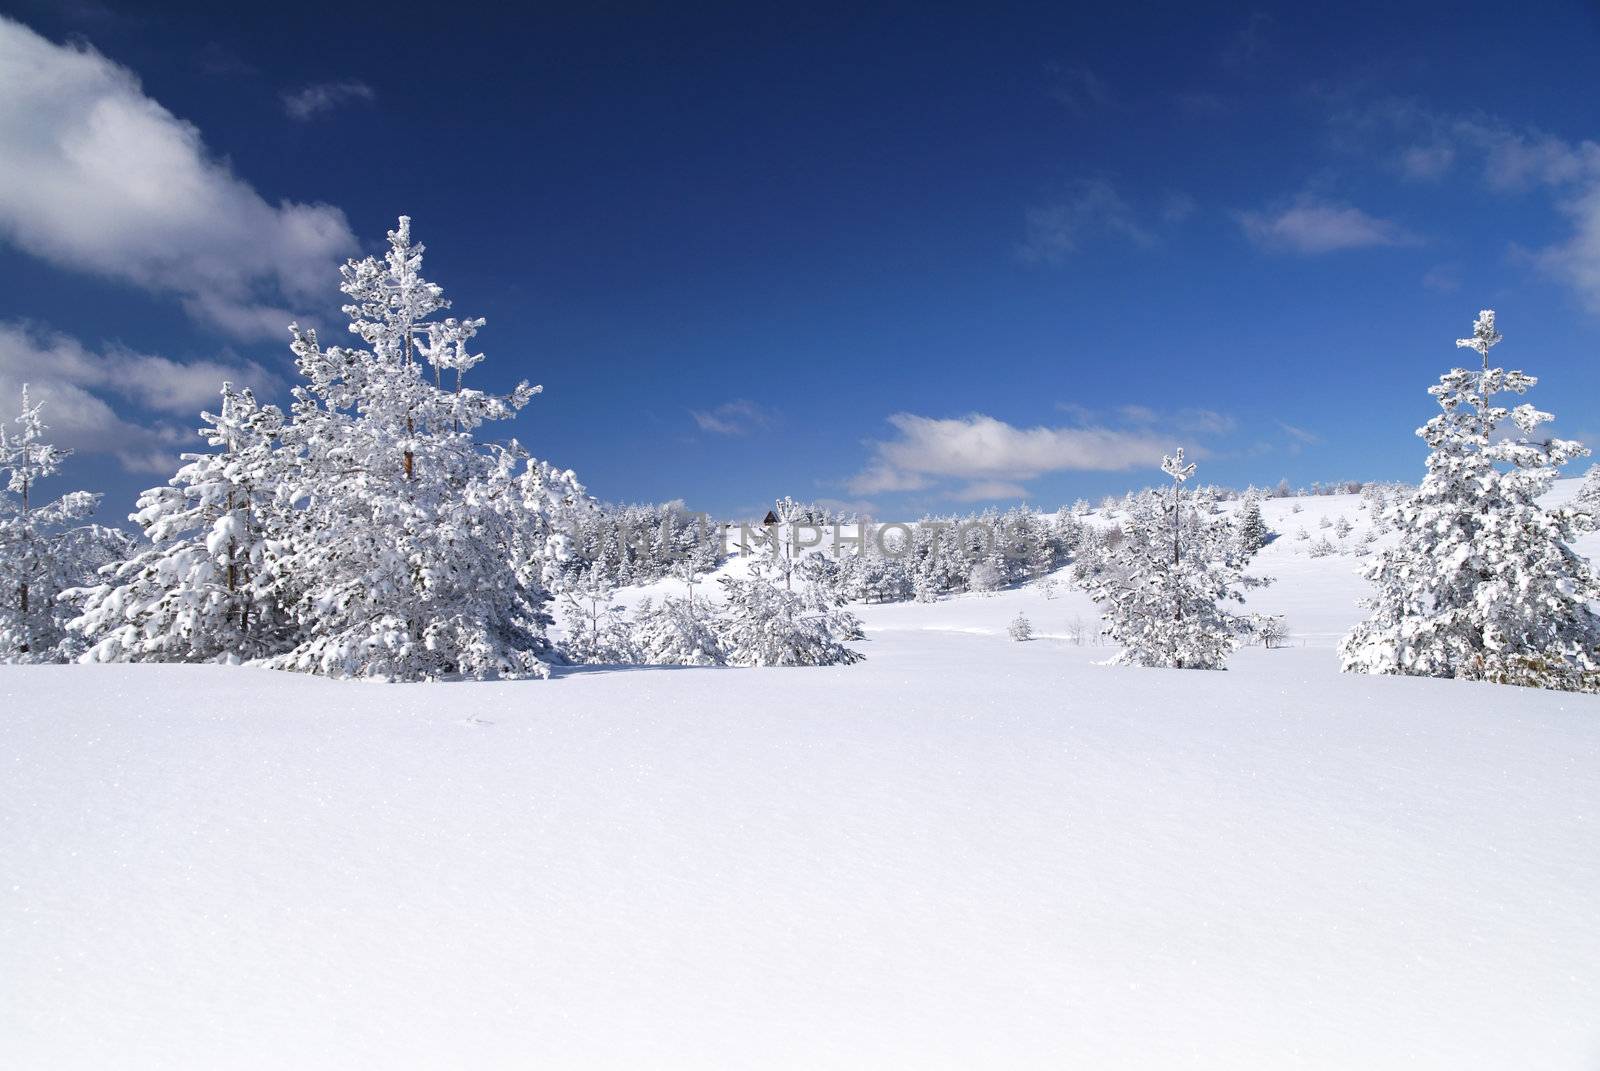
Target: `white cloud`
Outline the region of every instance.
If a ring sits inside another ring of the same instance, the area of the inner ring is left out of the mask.
[[[690,410],[690,415],[701,430],[709,433],[728,436],[743,436],[770,426],[774,421],[776,415],[754,402],[746,399],[735,399],[708,410]]]
[[[1303,195],[1286,205],[1266,211],[1247,211],[1238,216],[1246,237],[1264,249],[1309,254],[1317,254],[1357,248],[1414,244],[1417,239],[1394,222],[1372,216],[1355,207]]]
[[[199,438],[193,434],[201,410],[217,406],[220,386],[226,380],[267,393],[278,386],[277,378],[252,362],[203,361],[186,364],[114,346],[96,354],[71,337],[19,323],[0,321],[0,416],[10,420],[23,384],[28,383],[34,400],[43,400],[52,442],[79,452],[112,456],[130,471],[171,475],[180,451],[200,447]],[[125,402],[182,419],[181,425],[128,420],[119,410]]]
[[[1097,179],[1077,183],[1062,200],[1028,209],[1025,214],[1025,238],[1019,254],[1027,262],[1059,263],[1088,237],[1107,234],[1121,237],[1143,247],[1155,243],[1155,235],[1139,221],[1132,207],[1108,181]]]
[[[122,280],[155,292],[176,295],[191,316],[240,337],[282,337],[295,309],[320,304],[336,284],[336,263],[356,246],[343,212],[329,205],[282,202],[274,206],[207,151],[198,130],[143,94],[137,76],[86,46],[56,45],[15,21],[0,16],[0,237],[58,266]]]
[[[1246,66],[1269,54],[1272,32],[1275,28],[1275,19],[1264,10],[1255,10],[1249,14],[1244,23],[1230,35],[1218,53],[1218,57],[1225,67],[1237,69]]]
[[[1589,309],[1600,314],[1600,144],[1592,140],[1569,141],[1537,130],[1515,131],[1496,121],[1475,118],[1454,121],[1450,128],[1465,148],[1481,158],[1484,181],[1493,190],[1517,192],[1543,188],[1554,193],[1554,207],[1569,219],[1572,230],[1568,238],[1537,252],[1535,261],[1574,290]]]
[[[1308,430],[1279,420],[1279,426],[1288,438],[1288,451],[1293,454],[1298,454],[1303,447],[1320,444],[1322,440],[1320,436]]]
[[[1024,499],[1029,495],[1027,489],[1020,484],[1002,481],[975,481],[948,493],[946,497],[956,501],[971,502]]]
[[[358,80],[311,84],[293,92],[286,92],[281,96],[285,110],[290,117],[300,121],[306,121],[333,110],[346,103],[375,100],[376,94],[371,86]]]
[[[1459,268],[1452,264],[1438,264],[1425,271],[1421,281],[1424,288],[1440,293],[1451,293],[1461,288],[1461,274]]]
[[[1517,128],[1493,116],[1438,113],[1411,101],[1389,99],[1347,108],[1331,117],[1340,142],[1355,152],[1373,152],[1398,160],[1401,172],[1409,177],[1436,178],[1451,170],[1473,171],[1488,190],[1503,194],[1545,193],[1552,209],[1566,217],[1572,229],[1566,239],[1536,251],[1531,259],[1570,287],[1591,310],[1600,313],[1600,142],[1590,139],[1568,139],[1533,128]],[[1432,288],[1447,288],[1456,283],[1454,272],[1424,281]]]
[[[1600,313],[1600,179],[1582,193],[1563,203],[1563,211],[1571,218],[1574,230],[1572,236],[1564,242],[1546,249],[1539,254],[1539,263],[1574,287],[1590,311]]]
[[[1019,428],[981,413],[946,420],[899,412],[888,419],[898,433],[897,438],[873,444],[874,458],[867,468],[848,483],[851,493],[859,495],[929,489],[939,477],[967,481],[967,490],[1004,488],[1005,494],[988,494],[979,497],[1022,497],[1021,482],[1048,473],[1067,471],[1115,471],[1158,462],[1164,449],[1171,450],[1173,444],[1147,430],[1121,430],[1099,427],[1047,427]]]
[[[1450,169],[1456,158],[1456,148],[1447,141],[1434,141],[1429,143],[1408,146],[1401,151],[1399,164],[1402,172],[1406,177],[1419,180],[1432,180],[1440,178]]]
[[[828,497],[814,499],[816,504],[840,514],[853,514],[863,518],[874,517],[879,512],[876,503],[865,499],[854,499],[846,500]]]
[[[1174,411],[1161,411],[1143,404],[1126,404],[1116,408],[1113,413],[1119,422],[1145,430],[1156,428],[1179,432],[1207,435],[1221,435],[1230,433],[1237,429],[1237,420],[1230,415],[1203,408],[1187,408]],[[1081,423],[1089,424],[1105,422],[1092,410],[1076,403],[1063,403],[1058,406]]]
[[[1485,181],[1493,189],[1518,191],[1540,186],[1559,186],[1600,177],[1600,146],[1593,141],[1569,142],[1536,130],[1516,132],[1498,123],[1479,120],[1461,120],[1451,125],[1452,133],[1481,159]]]
[[[1053,71],[1052,85],[1049,91],[1050,96],[1069,110],[1080,115],[1109,106],[1113,100],[1107,83],[1087,67],[1075,67],[1064,70],[1057,69]]]
[[[847,486],[850,493],[857,495],[873,495],[886,493],[920,491],[930,486],[929,480],[923,476],[898,470],[887,464],[873,464],[849,480]]]
[[[1231,100],[1217,93],[1201,91],[1180,92],[1176,98],[1179,108],[1192,117],[1206,119],[1213,119],[1229,115],[1235,110],[1235,106]]]
[[[1197,207],[1195,199],[1191,195],[1181,192],[1171,192],[1163,200],[1161,210],[1161,219],[1167,223],[1179,223],[1187,219],[1193,214]]]

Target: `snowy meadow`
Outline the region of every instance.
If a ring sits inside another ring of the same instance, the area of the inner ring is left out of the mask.
[[[529,383],[501,396],[472,386],[482,319],[453,316],[402,216],[385,253],[344,267],[348,346],[293,328],[298,380],[287,412],[227,383],[182,469],[141,496],[127,529],[87,524],[96,496],[58,489],[46,408],[26,396],[0,442],[0,650],[0,1048],[17,1068],[605,1066],[1591,1067],[1600,1062],[1600,592],[1600,479],[1560,478],[1583,445],[1541,435],[1533,375],[1495,366],[1496,316],[1482,311],[1460,343],[1467,367],[1441,367],[1418,485],[1353,484],[1321,494],[1212,487],[1178,446],[1127,496],[880,525],[831,507],[781,498],[737,539],[675,503],[614,505],[492,428],[541,399]]]

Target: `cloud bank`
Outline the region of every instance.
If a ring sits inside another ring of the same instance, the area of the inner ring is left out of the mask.
[[[357,247],[343,211],[325,204],[271,203],[207,151],[198,130],[145,95],[135,74],[86,46],[55,44],[15,21],[0,16],[0,238],[59,267],[124,281],[155,293],[175,296],[192,318],[238,338],[281,337],[296,308],[312,307],[332,291],[337,263]]]
[[[43,417],[50,428],[49,441],[80,453],[111,456],[130,472],[171,475],[181,451],[201,449],[198,413],[217,408],[221,384],[226,380],[268,395],[280,386],[278,379],[254,362],[202,361],[186,364],[113,346],[96,353],[71,337],[23,323],[0,321],[0,419],[9,422],[16,414],[22,385],[26,382],[35,401],[45,401]],[[121,411],[130,405],[179,419],[181,423],[128,420]]]

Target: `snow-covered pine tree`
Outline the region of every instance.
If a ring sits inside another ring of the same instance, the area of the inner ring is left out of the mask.
[[[1523,394],[1538,382],[1521,371],[1490,367],[1489,350],[1501,341],[1493,310],[1483,310],[1475,321],[1473,336],[1456,344],[1479,353],[1480,369],[1452,368],[1430,392],[1443,410],[1417,432],[1430,448],[1426,475],[1417,491],[1388,512],[1400,540],[1363,569],[1377,590],[1366,603],[1372,614],[1341,641],[1340,652],[1345,671],[1461,678],[1566,690],[1600,691],[1600,619],[1591,608],[1600,598],[1600,584],[1587,561],[1571,548],[1581,514],[1574,508],[1545,508],[1537,502],[1566,463],[1589,452],[1577,441],[1533,437],[1538,426],[1554,418],[1526,403],[1509,410],[1493,402],[1499,393]],[[1508,418],[1521,434],[1504,436],[1499,429]]]
[[[64,629],[74,612],[59,596],[88,578],[96,558],[111,537],[98,527],[74,528],[74,523],[93,513],[100,495],[75,490],[41,504],[38,484],[54,475],[69,453],[44,441],[43,402],[32,403],[27,385],[23,385],[17,433],[10,433],[0,424],[0,472],[7,479],[0,493],[0,662],[35,663],[65,661],[74,654],[73,639]]]
[[[1106,633],[1124,648],[1113,661],[1140,666],[1220,670],[1239,641],[1240,619],[1221,605],[1225,601],[1243,601],[1243,590],[1268,581],[1244,576],[1234,532],[1224,519],[1200,517],[1183,493],[1183,484],[1196,470],[1177,449],[1175,456],[1163,458],[1162,470],[1174,479],[1170,498],[1154,490],[1134,499],[1127,509],[1121,542],[1085,555],[1075,567],[1075,577],[1102,608],[1107,620]]]
[[[282,573],[274,568],[278,545],[292,536],[276,497],[289,459],[275,450],[284,418],[277,406],[259,406],[251,392],[223,384],[219,414],[202,413],[206,426],[199,431],[216,452],[184,454],[184,464],[166,485],[144,491],[131,518],[143,529],[149,547],[101,571],[101,583],[81,589],[82,613],[69,625],[91,645],[81,660],[202,662],[251,659],[281,652],[294,644],[294,631],[282,604],[289,600]]]
[[[635,610],[632,625],[632,642],[638,658],[646,664],[702,666],[724,664],[726,657],[712,614],[703,602],[667,596],[658,601],[642,600]]]
[[[1272,534],[1265,521],[1260,506],[1259,498],[1253,492],[1247,494],[1240,508],[1237,525],[1237,529],[1241,552],[1247,557],[1253,555],[1266,546],[1272,538]]]
[[[616,587],[608,562],[602,560],[597,562],[562,591],[561,599],[568,624],[563,654],[573,661],[584,663],[624,663],[636,660],[633,642],[620,606],[612,604]]]
[[[1589,467],[1584,476],[1583,481],[1571,504],[1574,511],[1578,516],[1574,519],[1582,531],[1592,531],[1600,529],[1600,463]]]
[[[1008,627],[1008,634],[1012,640],[1020,642],[1030,640],[1033,634],[1033,628],[1030,621],[1023,612],[1019,611],[1017,615],[1010,623]]]
[[[813,587],[802,594],[781,588],[759,577],[748,580],[725,577],[720,580],[726,601],[717,619],[717,630],[727,664],[739,666],[817,666],[855,663],[864,657],[846,646],[844,641],[862,638],[860,623],[852,613],[834,606]]]
[[[1068,561],[1076,554],[1078,547],[1084,536],[1084,515],[1071,510],[1065,505],[1058,510],[1050,533],[1051,559],[1046,571]]]
[[[292,348],[305,383],[294,390],[293,422],[284,432],[285,443],[301,456],[290,487],[303,532],[281,564],[301,595],[292,609],[303,633],[298,645],[270,662],[277,667],[331,675],[413,680],[445,676],[544,676],[551,649],[544,633],[549,593],[534,582],[542,549],[525,532],[539,530],[552,500],[536,462],[527,461],[535,488],[514,472],[520,450],[485,450],[474,441],[473,431],[485,422],[512,418],[539,390],[522,382],[506,397],[464,387],[463,375],[483,359],[468,348],[483,320],[432,317],[449,306],[440,288],[420,275],[423,247],[411,241],[409,217],[401,217],[386,257],[350,261],[341,271],[350,330],[365,346],[323,348],[314,332],[292,326]]]

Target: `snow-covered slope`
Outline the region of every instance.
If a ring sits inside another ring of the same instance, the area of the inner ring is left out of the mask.
[[[1326,513],[1366,524],[1353,498],[1268,503],[1280,539],[1258,561],[1280,580],[1250,607],[1286,614],[1302,647],[1240,651],[1226,674],[1097,666],[1111,651],[1052,638],[1014,644],[1003,629],[1021,607],[1048,638],[1093,609],[1075,593],[1048,599],[1036,589],[865,609],[867,663],[813,670],[575,669],[543,682],[380,687],[223,666],[0,667],[0,1065],[23,1068],[351,1067],[1262,1067],[1595,1068],[1600,1054],[1600,699],[1451,682],[1338,675],[1331,643],[1359,612],[1351,556],[1309,557],[1292,531]]]

